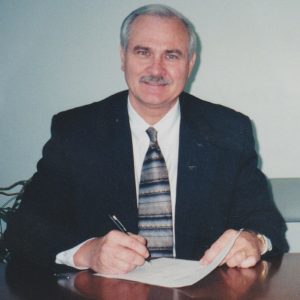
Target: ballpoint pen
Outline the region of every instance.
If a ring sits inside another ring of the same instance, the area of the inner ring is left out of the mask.
[[[110,219],[111,219],[118,229],[124,233],[126,233],[128,236],[129,234],[126,228],[121,222],[115,215],[108,215]]]
[[[109,214],[108,216],[120,231],[128,235],[129,235],[129,233],[126,228],[121,222],[115,215],[111,215]],[[150,254],[145,260],[148,262],[150,262],[151,258]]]

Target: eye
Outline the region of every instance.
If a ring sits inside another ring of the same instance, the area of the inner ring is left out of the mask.
[[[173,53],[170,53],[166,55],[166,58],[169,60],[176,60],[180,57],[178,55]]]
[[[149,51],[145,49],[140,49],[136,51],[136,55],[137,54],[140,56],[149,56]]]

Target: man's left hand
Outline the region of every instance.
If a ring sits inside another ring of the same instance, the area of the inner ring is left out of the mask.
[[[253,266],[260,260],[264,247],[263,243],[254,232],[242,231],[236,240],[233,246],[230,251],[224,259],[221,264],[227,264],[228,267],[233,267],[248,268]],[[238,231],[231,229],[224,232],[212,245],[205,253],[203,257],[199,260],[202,265],[206,265],[212,262],[215,258],[235,235],[237,235]]]

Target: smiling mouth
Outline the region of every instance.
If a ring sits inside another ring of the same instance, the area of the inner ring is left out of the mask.
[[[147,85],[154,86],[164,86],[169,85],[167,83],[163,83],[149,82],[141,82]]]

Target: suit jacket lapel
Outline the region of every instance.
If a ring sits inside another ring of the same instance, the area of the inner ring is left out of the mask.
[[[106,139],[111,152],[111,169],[108,175],[112,183],[108,185],[114,189],[111,192],[111,209],[110,213],[115,214],[120,218],[128,230],[132,232],[137,232],[137,206],[135,182],[133,154],[132,143],[127,106],[127,100],[128,92],[120,94],[117,99],[112,99],[114,107],[113,111],[114,115],[107,116],[105,126],[109,127],[108,131],[109,135]]]

